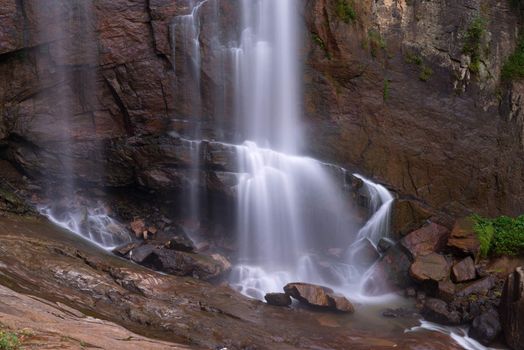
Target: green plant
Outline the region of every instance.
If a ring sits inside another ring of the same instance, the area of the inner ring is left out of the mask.
[[[356,20],[357,16],[356,12],[353,7],[353,3],[346,0],[337,0],[336,7],[336,14],[338,18],[347,24],[351,23],[352,21]]]
[[[474,229],[479,239],[481,248],[481,254],[484,258],[490,255],[497,255],[495,256],[506,255],[511,256],[524,255],[524,215],[514,218],[503,216],[492,219],[485,218],[478,216],[472,216],[475,222]]]
[[[524,37],[521,37],[517,46],[513,54],[509,56],[502,69],[501,75],[502,79],[507,81],[524,78]]]
[[[386,48],[386,43],[379,32],[376,30],[372,29],[368,31],[368,39],[372,57],[377,57],[379,49],[385,50]]]
[[[0,350],[14,350],[19,349],[20,345],[20,341],[18,337],[15,333],[7,331],[0,331]]]
[[[331,56],[327,48],[327,46],[320,36],[316,33],[313,32],[311,33],[314,43],[318,46],[324,51],[326,58],[331,59]]]
[[[463,53],[470,56],[471,61],[469,66],[469,70],[473,73],[477,74],[480,70],[480,66],[482,58],[482,41],[486,33],[486,20],[482,17],[476,17],[470,24],[466,32],[465,37],[463,49]]]
[[[423,62],[423,60],[421,56],[411,52],[408,52],[405,57],[405,61],[410,64],[415,64],[413,65],[421,66]]]
[[[421,71],[419,77],[420,80],[425,82],[429,80],[433,74],[433,70],[429,67],[424,65],[423,67],[422,65]]]
[[[385,80],[384,78],[383,93],[383,101],[385,102],[389,99],[390,89],[390,81],[386,78]]]

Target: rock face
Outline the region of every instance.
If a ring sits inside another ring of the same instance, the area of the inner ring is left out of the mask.
[[[308,0],[301,3],[306,26],[304,82],[306,126],[310,154],[374,175],[406,195],[421,198],[434,208],[448,207],[452,212],[461,212],[468,208],[484,213],[519,213],[523,211],[522,166],[523,142],[522,111],[518,102],[524,91],[518,83],[505,88],[498,94],[500,67],[515,46],[518,17],[505,1],[498,2],[485,13],[480,0],[446,3],[422,1],[400,2],[363,0],[354,5],[356,21],[344,21],[332,0]],[[173,150],[173,145],[165,138],[156,145],[143,145],[146,135],[157,137],[173,130],[183,134],[189,126],[200,124],[207,139],[217,139],[212,104],[216,88],[223,86],[211,69],[212,26],[205,26],[201,33],[203,65],[201,74],[205,119],[192,115],[188,100],[178,97],[185,90],[184,81],[175,78],[182,54],[173,57],[169,34],[173,16],[188,14],[188,3],[157,0],[103,0],[93,2],[92,17],[86,26],[70,0],[56,0],[58,17],[38,10],[39,1],[0,0],[0,78],[0,142],[2,156],[33,177],[46,173],[54,180],[62,172],[56,156],[68,146],[75,161],[74,172],[81,181],[114,186],[138,185],[158,191],[187,185],[187,152],[177,151],[181,156],[178,162],[168,161],[156,156]],[[465,32],[478,15],[486,18],[485,53],[478,74],[467,68],[471,58],[463,52]],[[63,104],[56,102],[58,96],[69,96],[72,112],[68,122],[73,141],[69,146],[55,124],[66,117],[57,112]],[[64,57],[60,53],[60,18],[70,24],[73,36],[71,55]],[[212,159],[218,172],[203,175],[210,184],[230,181],[229,173],[217,169],[228,154],[218,152]],[[219,5],[224,18],[236,18],[238,7],[222,0]],[[422,211],[405,208],[402,215],[418,221],[428,216]],[[212,16],[213,4],[204,4],[202,10],[206,18]],[[229,32],[236,21],[224,21],[224,33]],[[87,48],[82,38],[88,34],[93,40]],[[104,176],[91,170],[104,168]],[[48,36],[38,35],[44,27]],[[59,79],[63,68],[66,79]]]
[[[505,283],[501,299],[500,313],[502,326],[507,344],[514,350],[520,350],[524,349],[524,267],[519,267],[513,273],[509,275]]]
[[[315,307],[323,308],[346,313],[350,313],[354,312],[354,308],[350,301],[343,296],[335,293],[330,288],[306,283],[290,283],[285,286],[284,290],[286,294],[294,298],[307,305]]]

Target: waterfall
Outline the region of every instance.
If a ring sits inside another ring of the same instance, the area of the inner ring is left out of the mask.
[[[206,13],[206,22],[218,27],[219,19],[207,15],[211,5],[216,7],[212,13],[218,17],[219,0],[206,0],[191,4],[187,14],[174,18],[171,30],[177,77],[187,83],[179,94],[187,103],[195,105],[187,118],[194,121],[194,130],[187,130],[187,137],[203,138],[198,121],[202,121],[202,105],[211,101],[203,101],[202,96],[194,96],[201,88],[201,69],[221,80],[224,65],[231,68],[230,83],[233,94],[230,109],[234,114],[233,130],[225,133],[215,131],[213,135],[232,135],[237,144],[234,148],[238,161],[238,183],[236,187],[236,223],[235,232],[238,245],[238,256],[230,277],[230,284],[249,297],[263,299],[264,293],[280,291],[286,283],[299,281],[326,285],[348,295],[361,296],[362,280],[375,260],[364,263],[354,261],[359,245],[367,241],[373,250],[381,238],[389,234],[389,214],[393,198],[385,188],[361,177],[370,202],[370,220],[359,228],[349,195],[344,190],[345,173],[311,158],[300,155],[304,140],[301,124],[300,57],[299,0],[240,0],[237,40],[223,40],[217,28],[205,38],[214,52],[211,56],[220,57],[212,67],[202,68],[200,15]],[[214,107],[215,114],[211,118],[219,130],[221,117],[216,111],[224,109]],[[198,191],[191,191],[189,202],[192,207],[199,196]],[[215,104],[224,102],[216,91],[211,98]],[[227,84],[218,82],[219,89]]]
[[[95,118],[92,114],[97,108],[95,71],[98,64],[97,42],[95,38],[96,25],[92,0],[57,0],[31,2],[31,10],[36,14],[38,30],[32,40],[43,45],[37,56],[42,92],[47,101],[46,107],[36,109],[32,126],[40,136],[37,141],[44,151],[50,154],[42,157],[49,168],[57,169],[58,178],[50,177],[42,179],[46,185],[45,192],[47,202],[39,204],[37,209],[52,222],[104,248],[111,248],[130,239],[125,229],[109,216],[107,209],[102,201],[87,199],[79,193],[79,182],[91,178],[103,178],[104,169],[95,160],[90,170],[79,169],[76,159],[86,156],[79,150],[87,143],[91,144],[90,152],[101,159],[101,147],[93,136],[96,132]],[[87,124],[93,130],[85,130]]]

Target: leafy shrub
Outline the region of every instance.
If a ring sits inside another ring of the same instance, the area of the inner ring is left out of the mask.
[[[466,32],[465,36],[465,40],[463,48],[463,53],[470,56],[471,62],[469,67],[470,71],[474,73],[478,73],[480,69],[480,65],[482,57],[482,40],[485,35],[486,31],[486,20],[481,17],[476,17],[470,24]]]
[[[513,256],[524,255],[524,215],[514,218],[503,216],[492,219],[485,218],[478,216],[473,217],[475,224],[474,229],[479,239],[481,246],[481,255],[485,257],[492,255],[498,256],[503,255]]]
[[[501,75],[502,79],[507,81],[511,80],[524,78],[524,37],[522,37],[519,42],[515,51],[507,60],[504,65],[502,69]]]
[[[348,24],[355,20],[356,20],[357,16],[356,12],[353,7],[353,3],[348,3],[347,0],[337,0],[336,7],[336,15],[337,15],[339,19]]]
[[[423,66],[420,73],[419,78],[420,80],[425,82],[429,80],[433,74],[433,70],[429,67],[425,66]]]
[[[20,346],[20,342],[18,336],[14,333],[6,331],[0,331],[0,350],[15,350],[19,348]]]

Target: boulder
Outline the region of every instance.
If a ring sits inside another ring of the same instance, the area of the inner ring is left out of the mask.
[[[393,288],[407,288],[413,283],[409,275],[409,270],[411,262],[406,253],[397,244],[389,249],[374,267],[364,287],[366,293],[372,295],[381,294],[386,290],[390,290]]]
[[[438,282],[444,280],[449,277],[450,267],[449,263],[444,256],[434,253],[430,253],[430,254],[417,257],[414,262],[411,266],[409,271],[412,278],[419,282],[433,281]]]
[[[377,249],[379,253],[383,254],[389,250],[389,249],[395,245],[395,242],[388,238],[381,238],[378,243],[377,245]]]
[[[191,240],[181,235],[178,235],[171,238],[165,243],[165,247],[168,249],[187,252],[192,252],[196,249],[195,248]]]
[[[477,340],[483,344],[488,345],[496,339],[502,330],[498,312],[493,309],[491,309],[486,312],[476,317],[473,321],[470,329],[468,335],[472,338]]]
[[[142,243],[140,242],[131,242],[118,247],[113,250],[112,252],[116,255],[123,257],[128,255],[128,253],[134,249],[135,249],[142,245]]]
[[[284,288],[285,293],[306,305],[342,312],[349,313],[354,312],[354,308],[350,301],[343,296],[335,293],[332,289],[317,285],[305,283],[289,283]]]
[[[447,302],[451,302],[454,298],[455,297],[456,287],[454,283],[448,278],[446,279],[438,282],[438,298],[439,298]]]
[[[500,312],[502,326],[507,344],[514,350],[524,350],[524,267],[518,267],[514,272],[509,275],[505,281],[501,299]]]
[[[445,301],[438,299],[432,298],[428,298],[425,302],[423,307],[421,313],[426,320],[446,325],[459,325],[461,322],[461,318],[460,314],[456,311],[451,311],[448,305]]]
[[[169,249],[158,248],[153,251],[154,258],[148,263],[156,270],[170,274],[180,276],[189,276],[204,280],[208,280],[219,277],[231,269],[231,265],[226,258],[218,254],[208,255],[187,253],[187,252],[169,250]]]
[[[497,280],[495,276],[491,275],[476,281],[463,285],[460,289],[456,294],[457,296],[462,297],[467,296],[473,294],[479,294],[486,295],[490,289],[492,289],[496,284]]]
[[[267,293],[264,297],[264,298],[269,305],[280,306],[284,307],[287,306],[291,305],[292,301],[290,296],[288,294],[282,293]]]
[[[467,257],[454,265],[452,266],[451,276],[454,282],[457,283],[465,282],[473,280],[476,278],[476,269],[474,261],[471,257]]]
[[[141,237],[146,230],[146,226],[144,221],[141,219],[135,219],[130,225],[132,230],[136,237]]]
[[[133,249],[128,253],[130,259],[135,262],[139,264],[145,264],[148,259],[152,257],[151,256],[154,250],[155,250],[155,246],[148,244],[146,244]]]
[[[468,217],[457,220],[452,230],[449,238],[447,244],[447,246],[453,250],[458,254],[472,256],[476,261],[478,257],[480,250],[480,243],[476,234],[473,229],[475,224],[472,218]]]
[[[449,231],[446,227],[433,223],[429,223],[429,224],[417,230],[412,232],[406,236],[400,241],[401,245],[408,253],[411,259],[415,259],[417,256],[424,255],[434,252],[438,252],[444,248],[448,239]]]

